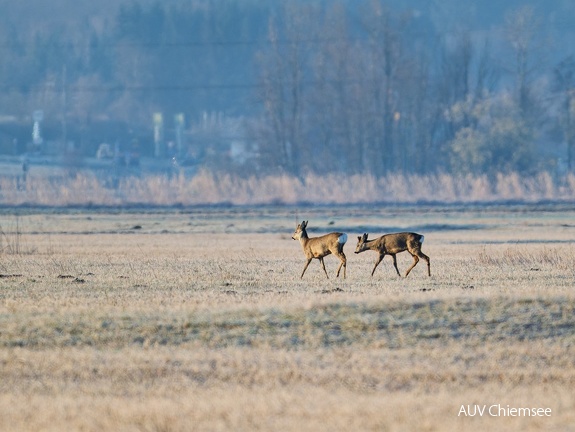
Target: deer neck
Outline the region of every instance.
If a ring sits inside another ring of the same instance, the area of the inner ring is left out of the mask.
[[[305,248],[305,246],[309,240],[309,238],[306,231],[302,231],[300,236],[299,239],[301,245]]]
[[[374,240],[370,240],[366,241],[367,250],[368,249],[373,250],[377,250],[381,249],[384,245],[383,242],[378,242],[378,239],[372,239]]]

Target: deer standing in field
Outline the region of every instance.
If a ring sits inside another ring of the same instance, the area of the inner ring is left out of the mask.
[[[368,234],[366,233],[358,237],[358,242],[355,252],[357,254],[367,250],[372,250],[378,253],[379,255],[371,273],[373,275],[377,267],[383,259],[386,254],[391,255],[393,259],[393,263],[398,276],[401,276],[397,266],[396,254],[407,250],[414,258],[414,262],[406,272],[405,277],[407,277],[410,272],[417,264],[420,258],[424,259],[427,263],[428,272],[428,276],[431,276],[430,269],[430,258],[422,252],[421,247],[425,236],[411,232],[403,232],[384,235],[374,240],[368,240]]]
[[[336,277],[340,277],[339,276],[342,265],[344,270],[343,277],[346,278],[346,257],[343,251],[343,248],[347,240],[347,234],[335,232],[324,235],[319,237],[309,238],[306,229],[308,221],[302,221],[302,223],[297,225],[296,229],[291,238],[300,241],[307,260],[300,278],[302,278],[310,263],[314,258],[318,259],[321,263],[326,276],[329,279],[325,266],[323,258],[330,254],[337,256],[341,261],[337,271]]]

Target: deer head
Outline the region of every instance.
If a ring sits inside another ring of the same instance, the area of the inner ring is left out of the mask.
[[[355,252],[357,254],[362,252],[368,249],[367,242],[368,235],[369,234],[365,233],[361,236],[358,236],[358,241]]]
[[[298,240],[303,237],[307,237],[307,234],[305,230],[307,226],[308,221],[302,221],[302,223],[297,225],[296,229],[293,234],[291,239]]]

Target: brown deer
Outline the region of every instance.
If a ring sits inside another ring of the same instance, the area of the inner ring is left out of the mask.
[[[420,258],[424,259],[427,263],[428,272],[428,276],[431,276],[430,269],[430,258],[422,252],[421,247],[425,236],[411,232],[403,232],[384,235],[376,239],[368,240],[368,234],[366,233],[358,237],[358,242],[355,252],[357,254],[367,250],[372,250],[378,252],[379,256],[371,273],[373,275],[377,267],[383,259],[386,254],[391,255],[393,259],[393,263],[398,276],[401,276],[397,266],[396,254],[407,250],[414,258],[414,262],[404,275],[407,277],[410,272],[417,264]]]
[[[330,254],[337,256],[341,262],[338,268],[336,277],[340,277],[339,276],[342,265],[344,270],[343,277],[346,278],[346,257],[343,251],[343,248],[347,240],[347,234],[335,232],[324,235],[319,237],[309,238],[306,229],[308,221],[302,221],[302,223],[297,225],[296,229],[291,238],[300,241],[307,261],[300,277],[301,279],[313,258],[318,259],[321,263],[326,276],[329,279],[325,266],[323,258]]]

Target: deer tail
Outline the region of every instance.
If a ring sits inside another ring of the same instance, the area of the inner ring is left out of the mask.
[[[343,248],[345,244],[347,241],[347,234],[343,233],[338,238],[338,252],[341,253],[343,252]]]

